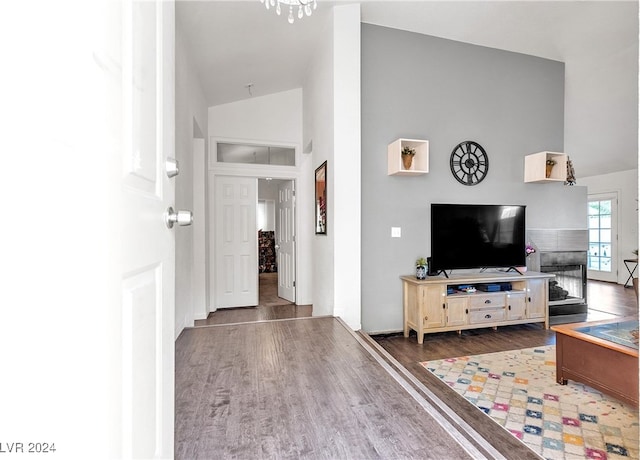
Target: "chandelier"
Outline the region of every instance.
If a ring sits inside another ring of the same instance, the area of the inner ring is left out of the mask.
[[[312,4],[314,11],[317,7],[317,3],[316,0],[259,0],[266,5],[265,6],[268,11],[271,7],[275,6],[277,15],[281,15],[281,4],[288,5],[289,7],[288,22],[293,25],[294,21],[294,7],[298,7],[298,11],[297,13],[298,19],[302,19],[304,15],[309,16],[312,14]]]

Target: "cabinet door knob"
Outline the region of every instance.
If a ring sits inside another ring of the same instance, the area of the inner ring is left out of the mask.
[[[489,314],[485,315],[486,320],[487,319],[490,319],[492,317],[490,316],[492,315]]]
[[[492,303],[491,302],[491,301],[492,300],[488,299],[483,303],[488,304]]]

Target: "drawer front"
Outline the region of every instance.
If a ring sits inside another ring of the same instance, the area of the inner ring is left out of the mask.
[[[500,307],[505,307],[505,293],[495,293],[493,294],[478,294],[469,296],[470,308],[473,309],[483,308]]]
[[[498,308],[494,309],[490,308],[485,308],[478,310],[471,310],[469,315],[470,323],[474,324],[481,323],[492,323],[502,321],[505,319],[505,308]]]

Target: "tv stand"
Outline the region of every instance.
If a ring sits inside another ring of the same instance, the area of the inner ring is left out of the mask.
[[[422,345],[425,333],[455,331],[461,334],[461,330],[488,327],[498,328],[498,326],[529,323],[544,323],[545,328],[549,328],[548,303],[548,282],[555,275],[545,273],[531,272],[522,273],[516,270],[516,274],[504,272],[462,274],[439,276],[430,276],[423,280],[419,280],[414,276],[402,276],[403,290],[404,336],[408,338],[410,329],[416,330],[418,343]],[[473,292],[465,292],[458,289],[459,285],[477,289]],[[501,290],[509,284],[511,290]],[[497,284],[500,290],[494,290]]]

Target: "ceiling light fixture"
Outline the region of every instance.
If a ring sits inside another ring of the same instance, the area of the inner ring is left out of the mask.
[[[298,14],[297,12],[298,19],[302,19],[304,15],[309,16],[312,14],[312,8],[314,11],[317,7],[317,0],[259,0],[266,5],[265,6],[267,10],[274,6],[275,6],[277,15],[281,15],[281,4],[288,5],[289,9],[288,22],[293,25],[294,21],[294,15],[293,11],[296,6],[298,7]]]

